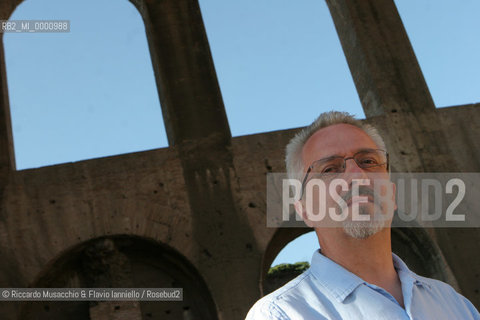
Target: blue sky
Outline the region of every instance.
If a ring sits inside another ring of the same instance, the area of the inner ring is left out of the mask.
[[[10,20],[31,19],[54,19],[71,20],[70,33],[40,34],[3,34],[17,170],[165,147],[167,143],[143,22],[133,5],[126,0],[26,0],[15,11]],[[237,1],[199,0],[231,129],[233,136],[304,126],[309,123],[321,112],[332,109],[348,111],[363,119],[363,112],[325,1],[321,0],[288,1],[284,0],[247,0]],[[480,44],[478,40],[480,2],[476,0],[396,0],[397,5],[436,105],[440,107],[480,102],[479,60]],[[309,260],[316,243],[310,239],[293,246],[292,253],[281,253],[275,262]]]

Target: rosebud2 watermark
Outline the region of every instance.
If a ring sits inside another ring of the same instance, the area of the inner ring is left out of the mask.
[[[338,227],[341,223],[352,222],[386,221],[394,227],[480,227],[480,182],[480,173],[393,173],[387,178],[383,175],[369,174],[363,177],[355,178],[340,177],[333,179],[313,175],[302,186],[302,181],[287,178],[285,174],[272,173],[267,176],[267,227],[303,227],[303,220],[309,225],[325,227]]]

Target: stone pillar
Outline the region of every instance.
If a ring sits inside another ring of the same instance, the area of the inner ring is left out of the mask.
[[[393,168],[397,171],[420,172],[450,172],[461,171],[463,167],[460,159],[455,158],[447,144],[446,132],[439,126],[440,122],[432,99],[393,0],[327,0],[335,25],[367,118],[375,123],[375,116],[384,116],[378,125],[383,134],[392,157]],[[476,229],[436,229],[433,233],[443,253],[457,280],[463,294],[479,307],[480,305],[479,282],[480,258],[475,255],[480,249],[480,235]]]
[[[3,34],[0,34],[0,217],[3,217],[3,205],[4,193],[11,176],[15,170],[15,161],[13,144],[13,140],[10,111],[8,93],[5,62],[3,44]]]
[[[146,1],[136,4],[144,19],[154,72],[158,88],[166,131],[170,145],[176,145],[184,141],[213,135],[221,136],[224,144],[230,139],[230,132],[211,54],[199,6],[196,0],[165,0],[161,1]]]
[[[215,302],[220,319],[243,319],[248,309],[260,295],[259,283],[253,279],[259,279],[261,258],[243,210],[239,205],[237,176],[233,164],[231,148],[231,135],[204,26],[199,5],[197,0],[174,0],[146,1],[136,4],[144,18],[165,124],[170,145],[177,150],[181,159],[185,182],[185,187],[188,193],[194,228],[192,240],[195,245],[196,258],[192,262],[204,278]]]
[[[365,0],[361,1],[347,0],[326,0],[333,19],[358,92],[367,118],[382,115],[386,113],[407,112],[418,113],[424,111],[433,111],[435,107],[409,40],[393,0]]]
[[[12,132],[10,110],[6,74],[3,44],[3,34],[0,43],[0,167],[2,171],[5,170],[11,171],[15,170],[15,160],[13,144],[13,137]]]

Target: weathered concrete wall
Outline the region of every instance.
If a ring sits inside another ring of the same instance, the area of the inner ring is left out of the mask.
[[[237,214],[243,216],[251,233],[248,239],[238,237],[237,225],[225,225],[214,228],[209,224],[195,224],[195,216],[190,206],[180,162],[175,148],[169,148],[22,171],[12,172],[1,206],[2,212],[0,223],[0,251],[2,255],[2,271],[0,275],[0,287],[23,287],[35,284],[64,255],[68,255],[72,248],[91,239],[115,235],[125,235],[146,238],[170,247],[186,258],[197,270],[207,285],[218,310],[229,308],[239,320],[254,301],[260,296],[261,276],[271,262],[265,264],[263,260],[266,255],[273,259],[277,252],[292,239],[308,229],[284,229],[285,236],[271,247],[276,230],[265,228],[265,202],[266,172],[284,172],[284,146],[295,130],[287,130],[240,137],[232,139],[232,148],[234,171],[231,175]],[[441,119],[450,119],[453,111],[458,119],[474,119],[480,117],[480,106],[465,106],[435,110]],[[444,132],[462,132],[462,139],[478,141],[480,137],[480,130],[474,125],[467,126],[461,121],[445,122]],[[469,267],[478,269],[479,261],[474,254],[478,249],[466,243],[456,243],[453,254],[470,253]],[[254,268],[245,268],[241,277],[246,284],[233,286],[229,280],[231,272],[244,264],[249,259]],[[207,249],[191,239],[194,232],[204,237],[214,239]],[[472,281],[473,292],[463,292],[475,303],[478,282]],[[227,304],[222,296],[237,297],[241,295],[249,295],[242,301],[234,298]],[[453,147],[464,142],[453,136],[447,143]],[[392,154],[392,164],[400,163],[402,155]],[[214,181],[203,188],[214,190],[216,185]],[[452,249],[439,246],[443,253]],[[383,121],[377,117],[374,122],[378,125]],[[5,311],[9,307],[4,304],[0,307]],[[247,291],[250,286],[256,290]],[[219,180],[217,184],[227,183]],[[225,319],[219,312],[220,319]]]

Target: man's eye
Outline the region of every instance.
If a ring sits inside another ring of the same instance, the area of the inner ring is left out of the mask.
[[[379,163],[376,159],[372,158],[364,158],[360,160],[360,163],[366,165],[375,165]]]
[[[337,166],[327,166],[329,167],[325,167],[322,171],[322,173],[334,173],[339,172],[340,168]]]

